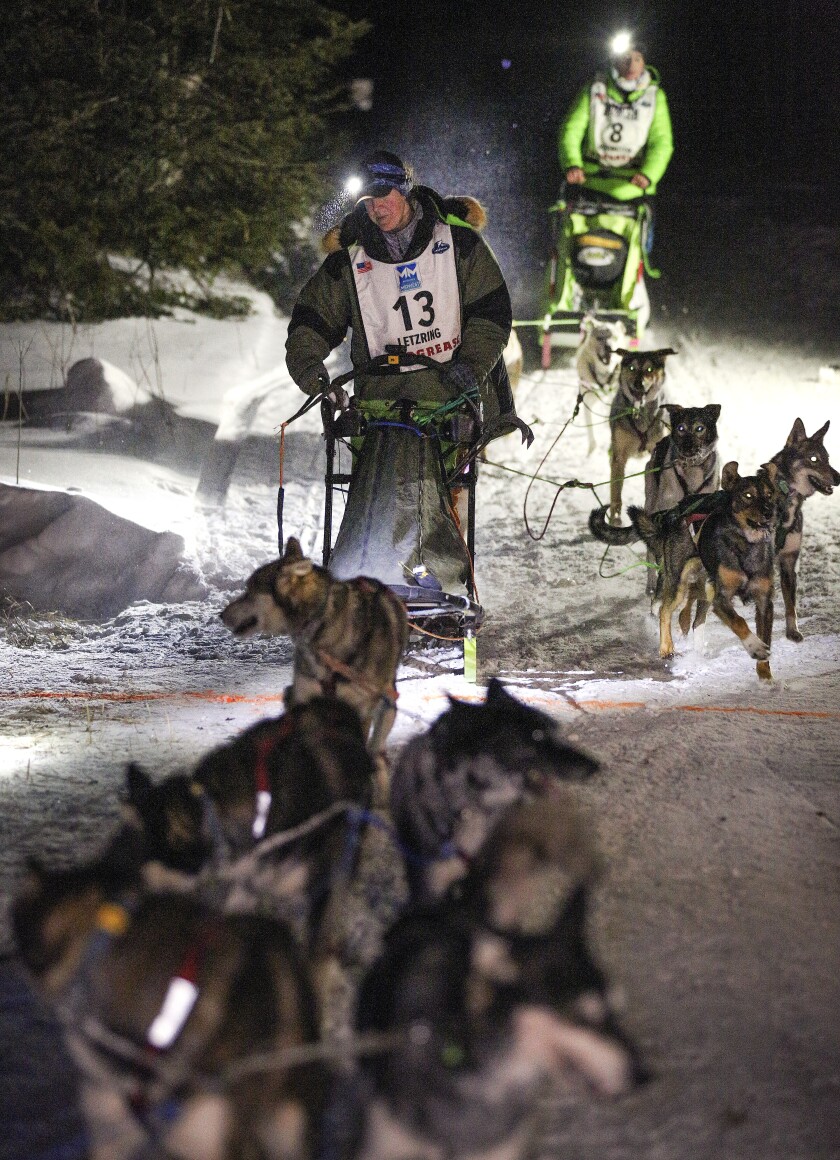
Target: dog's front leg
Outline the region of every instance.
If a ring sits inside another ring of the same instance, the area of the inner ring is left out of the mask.
[[[669,595],[664,593],[659,612],[659,631],[660,635],[659,654],[662,659],[668,659],[674,656],[674,646],[671,627],[673,615],[677,605],[676,593]]]
[[[610,457],[610,504],[609,521],[611,525],[616,526],[620,525],[622,502],[622,492],[626,467],[629,455],[626,447],[621,440],[619,431],[614,429]]]
[[[757,661],[767,661],[771,647],[750,630],[746,621],[735,611],[731,598],[747,583],[747,576],[740,571],[721,566],[718,571],[716,592],[712,607],[717,616],[736,634],[746,650]]]
[[[753,578],[750,587],[756,607],[756,632],[761,641],[765,643],[769,652],[771,647],[773,619],[773,586],[772,575]],[[757,661],[756,670],[760,680],[772,680],[769,660],[765,658]]]
[[[788,535],[784,549],[778,558],[781,588],[785,611],[786,629],[787,638],[796,642],[801,642],[803,637],[798,627],[796,608],[797,582],[798,578],[797,568],[801,542],[801,535],[796,535],[796,542],[790,547],[792,537]]]

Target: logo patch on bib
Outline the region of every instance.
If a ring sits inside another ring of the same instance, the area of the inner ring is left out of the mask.
[[[404,291],[415,289],[420,289],[422,284],[418,273],[417,262],[407,263],[396,267],[398,276],[399,290]]]

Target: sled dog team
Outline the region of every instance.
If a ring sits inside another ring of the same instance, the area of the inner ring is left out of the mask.
[[[797,417],[784,446],[752,475],[740,476],[737,461],[721,465],[717,449],[720,406],[684,407],[665,401],[665,361],[675,350],[631,351],[614,346],[615,334],[591,320],[585,327],[576,365],[582,390],[597,390],[616,384],[610,411],[610,504],[591,513],[588,526],[595,539],[613,546],[643,541],[647,548],[648,594],[659,602],[659,656],[670,659],[674,653],[672,623],[675,612],[683,635],[704,623],[709,607],[736,635],[755,662],[759,678],[770,680],[774,573],[778,566],[788,639],[801,642],[796,609],[797,569],[802,543],[804,501],[817,492],[828,496],[840,482],[840,474],[832,467],[823,442],[829,422],[809,436]],[[629,526],[620,526],[623,485],[628,459],[646,457],[644,507],[628,507]],[[756,626],[754,633],[732,604],[735,597],[755,604]]]
[[[613,1010],[613,992],[588,943],[586,913],[599,868],[591,833],[567,783],[592,776],[598,763],[564,741],[554,720],[514,698],[494,679],[482,704],[453,701],[431,728],[409,741],[392,764],[389,802],[377,804],[372,725],[339,692],[354,681],[349,666],[332,691],[309,695],[308,650],[328,649],[316,631],[307,641],[287,708],[206,755],[194,769],[157,779],[135,766],[128,769],[123,823],[97,858],[69,870],[32,865],[12,907],[19,952],[57,1011],[76,1067],[93,1160],[292,1158],[366,1160],[525,1157],[539,1136],[541,1099],[551,1090],[619,1096],[647,1078],[639,1053]],[[369,617],[383,593],[352,581],[322,604],[357,629],[358,656],[371,698],[391,696],[394,672],[374,660],[402,642],[404,627],[397,615],[369,634]],[[267,591],[288,618],[283,570],[305,575],[293,541],[271,580],[258,581],[253,615]],[[247,604],[225,613],[245,632]],[[312,585],[333,583],[315,572]]]

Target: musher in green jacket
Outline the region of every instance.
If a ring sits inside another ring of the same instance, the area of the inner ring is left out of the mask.
[[[306,394],[314,394],[330,385],[324,361],[351,329],[350,358],[356,371],[395,344],[441,363],[441,372],[425,367],[396,373],[356,374],[353,393],[361,406],[408,398],[435,407],[467,394],[481,398],[484,431],[505,434],[517,424],[503,353],[511,331],[512,308],[506,283],[493,253],[479,233],[487,220],[483,207],[472,197],[442,197],[432,189],[414,184],[412,170],[393,153],[378,150],[364,162],[361,196],[354,209],[323,238],[327,257],[301,291],[290,321],[286,346],[288,373]],[[347,407],[347,397],[341,388],[330,392],[337,408]]]
[[[609,70],[597,75],[580,93],[561,126],[559,136],[559,161],[568,186],[581,185],[623,201],[655,194],[673,153],[672,127],[667,99],[660,85],[658,72],[646,64],[641,47],[627,36],[621,44],[614,43]]]

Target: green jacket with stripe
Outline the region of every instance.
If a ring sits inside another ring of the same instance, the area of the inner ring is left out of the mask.
[[[644,196],[653,196],[673,154],[673,135],[669,108],[666,96],[660,85],[658,71],[648,65],[651,84],[656,86],[656,102],[654,114],[640,163],[626,168],[605,169],[600,166],[592,137],[593,129],[590,118],[592,83],[581,90],[560,128],[558,145],[560,167],[564,175],[572,167],[581,167],[586,175],[586,186],[624,200]],[[626,93],[618,88],[611,74],[598,74],[594,81],[605,82],[609,98],[617,102],[634,102],[647,90],[641,89]],[[651,183],[645,191],[630,183],[630,177],[641,172]]]

